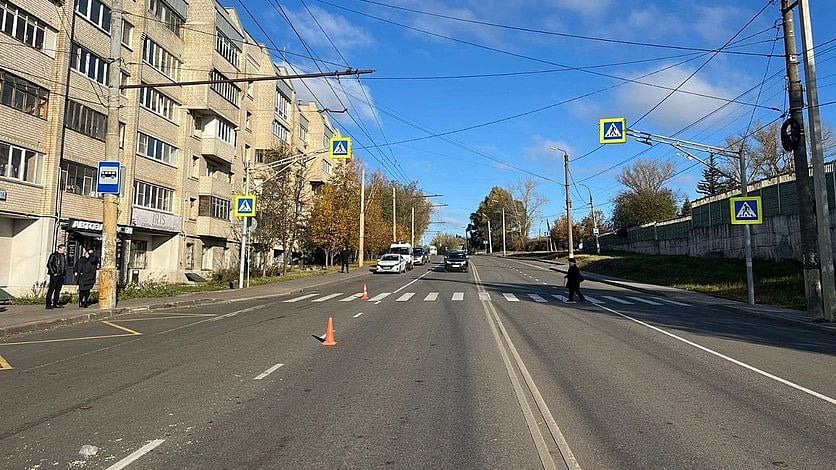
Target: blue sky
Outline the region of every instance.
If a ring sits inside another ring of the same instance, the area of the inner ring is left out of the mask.
[[[752,117],[765,123],[778,118],[785,107],[783,57],[766,55],[783,53],[783,42],[773,24],[781,19],[777,3],[770,4],[737,37],[731,54],[696,51],[682,48],[718,49],[740,31],[768,2],[762,1],[508,0],[477,0],[453,1],[382,0],[377,4],[356,0],[242,0],[258,18],[258,25],[242,8],[238,0],[224,2],[238,9],[249,30],[259,41],[288,51],[283,59],[308,72],[316,69],[313,61],[302,56],[317,56],[324,71],[342,69],[338,64],[377,71],[359,81],[351,79],[331,83],[352,116],[333,114],[338,126],[355,139],[358,154],[374,169],[386,162],[390,176],[417,181],[429,193],[445,194],[436,220],[448,220],[447,231],[459,233],[469,216],[493,185],[505,186],[534,174],[549,202],[542,212],[552,220],[564,212],[562,155],[547,149],[552,145],[568,149],[574,159],[598,148],[597,124],[600,117],[625,116],[631,128],[662,134],[674,134],[709,113],[713,114],[678,135],[684,138],[721,146],[728,135],[743,133]],[[615,178],[620,168],[607,169],[640,152],[648,159],[673,159],[681,173],[671,182],[674,189],[694,200],[701,167],[676,156],[674,150],[631,142],[598,150],[572,163],[572,177],[590,188],[598,206],[609,215],[612,197],[621,189]],[[836,40],[836,12],[813,0],[813,30],[817,53],[821,103],[836,100]],[[434,17],[383,6],[392,5],[461,18],[553,32],[648,43],[669,47],[639,46],[512,30]],[[307,82],[316,99],[331,109],[343,108],[325,81]],[[587,213],[577,198],[587,199],[586,187],[573,188],[577,217]],[[836,105],[821,108],[824,121],[836,124]],[[671,91],[645,84],[675,88],[696,71],[679,92],[655,107]],[[402,142],[473,126],[479,127],[438,137]],[[493,77],[415,79],[486,74],[507,74]],[[295,33],[279,11],[279,3],[293,22]],[[550,106],[544,110],[511,119],[504,118]],[[730,99],[739,97],[740,104],[696,95]],[[309,93],[298,83],[300,97]],[[624,78],[642,81],[646,84],[628,83]],[[585,67],[585,71],[559,69]]]

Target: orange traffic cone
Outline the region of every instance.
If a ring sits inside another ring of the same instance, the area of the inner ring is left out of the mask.
[[[363,290],[363,294],[360,299],[361,300],[369,300],[369,298],[366,286],[364,283]]]
[[[331,346],[336,345],[333,321],[332,317],[329,317],[327,324],[325,336],[323,343],[324,346]]]

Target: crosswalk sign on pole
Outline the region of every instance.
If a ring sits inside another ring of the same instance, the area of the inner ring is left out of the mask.
[[[233,214],[236,217],[254,217],[256,214],[256,195],[236,195],[234,199]]]
[[[352,140],[348,137],[331,137],[329,145],[329,157],[332,159],[348,159],[352,158]]]
[[[621,117],[619,118],[608,118],[600,119],[599,124],[599,140],[601,144],[608,144],[627,143],[627,127],[626,118]]]
[[[745,197],[735,197],[730,199],[731,223],[735,225],[756,224],[762,224],[763,220],[762,201],[760,196],[749,196]]]

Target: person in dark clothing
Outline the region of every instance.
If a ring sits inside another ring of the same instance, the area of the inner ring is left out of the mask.
[[[566,280],[566,284],[568,288],[568,300],[573,303],[575,293],[577,293],[580,301],[585,301],[585,298],[580,289],[580,283],[584,281],[584,279],[578,267],[574,258],[569,258],[569,268],[566,275],[564,276]]]
[[[93,250],[87,250],[79,259],[75,267],[75,274],[78,287],[79,303],[79,307],[86,308],[89,306],[90,292],[96,281],[96,266],[93,260]]]
[[[341,254],[341,273],[348,273],[349,271],[349,263],[350,253],[348,249],[349,248],[344,248]]]
[[[46,309],[59,308],[64,308],[60,301],[60,295],[64,282],[67,264],[65,255],[66,249],[65,245],[59,244],[55,252],[49,256],[47,264],[47,271],[49,278],[49,282],[46,297]]]

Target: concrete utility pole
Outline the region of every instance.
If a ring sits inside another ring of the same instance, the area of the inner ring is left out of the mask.
[[[823,318],[832,322],[836,316],[836,281],[834,277],[834,269],[830,230],[831,224],[827,194],[823,151],[821,119],[820,115],[814,47],[809,0],[799,0],[799,16],[802,35],[802,46],[804,53],[805,74],[811,149],[811,163],[813,172],[815,205],[817,222],[817,242],[820,261],[820,272],[822,289]]]
[[[567,213],[568,255],[568,258],[574,258],[573,235],[572,205],[569,181],[570,180],[569,167],[569,157],[568,153],[564,151],[565,186]]]
[[[551,235],[551,231],[550,224],[548,218],[546,219],[547,233],[547,250],[550,251],[554,251],[553,248],[553,244]]]
[[[594,237],[596,246],[596,253],[600,255],[599,231],[597,220],[597,217],[595,213],[594,205],[592,195],[590,190],[588,195],[590,196],[589,200],[593,224]]]
[[[502,240],[503,256],[507,256],[506,247],[506,230],[505,213],[505,209],[503,206],[502,211]]]
[[[393,185],[392,192],[392,206],[393,210],[392,219],[392,227],[393,243],[397,243],[396,228],[396,197],[395,188]]]
[[[414,248],[415,244],[415,212],[414,207],[415,206],[411,207],[411,244]]]
[[[747,280],[747,294],[748,302],[751,306],[755,304],[752,257],[752,252],[751,229],[749,224],[744,224],[744,247],[745,265]],[[741,142],[738,161],[739,160],[741,192],[741,196],[748,196],[748,184],[747,165],[745,155],[745,142]]]
[[[364,251],[365,229],[365,170],[362,170],[361,175],[361,191],[359,223],[359,237],[358,260],[358,267],[364,267]]]
[[[105,158],[112,161],[121,161],[119,143],[119,118],[121,69],[122,9],[122,0],[111,0],[111,38],[108,75],[108,102]],[[116,295],[118,278],[116,237],[118,218],[118,195],[106,194],[103,197],[103,219],[102,261],[99,280],[99,305],[102,310],[116,307]]]
[[[817,229],[808,166],[804,128],[803,110],[804,104],[803,93],[798,66],[798,57],[791,0],[781,0],[781,6],[784,34],[785,58],[789,91],[790,119],[794,120],[801,132],[797,144],[793,150],[799,213],[802,257],[808,313],[816,321],[824,318],[820,269],[820,261],[816,248]]]
[[[488,230],[489,234],[488,241],[489,249],[489,253],[493,254],[492,245],[492,237],[491,222],[492,221],[488,220]]]

